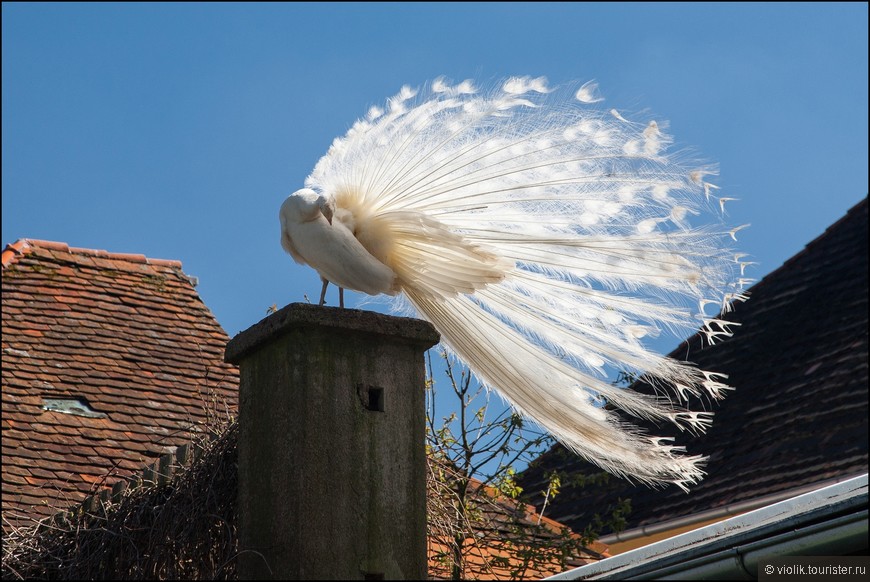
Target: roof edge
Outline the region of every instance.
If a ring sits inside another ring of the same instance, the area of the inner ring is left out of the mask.
[[[662,522],[654,522],[617,533],[600,536],[599,541],[608,545],[633,540],[639,538],[658,534],[669,530],[703,523],[713,519],[728,519],[776,503],[859,477],[867,472],[859,472],[817,482],[726,505],[697,513],[676,518]]]
[[[18,257],[26,255],[35,248],[58,251],[65,253],[84,255],[99,258],[125,261],[127,262],[182,269],[182,264],[180,260],[149,258],[142,254],[114,253],[103,250],[78,247],[72,247],[63,242],[24,238],[18,240],[14,243],[7,245],[2,254],[2,265],[4,269],[13,264]]]
[[[31,246],[28,243],[28,239],[19,239],[14,243],[8,244],[2,252],[2,268],[5,268],[12,264],[17,257],[26,254]]]
[[[823,232],[804,245],[802,249],[783,262],[782,265],[764,277],[759,283],[760,283],[770,275],[779,271],[790,265],[807,253],[822,240],[831,234],[831,232],[838,230],[843,223],[854,219],[856,215],[865,210],[868,205],[868,194],[861,200],[851,207],[846,213],[833,223],[828,226]]]
[[[854,219],[862,211],[866,212],[868,204],[868,196],[866,196],[854,205],[842,216],[809,242],[805,244],[803,248],[783,262],[780,266],[764,275],[760,280],[756,280],[752,286],[741,290],[751,301],[754,294],[770,285],[770,281],[778,279],[782,274],[792,268],[795,262],[803,259],[805,255],[813,251],[817,246],[845,223]],[[712,346],[712,342],[704,340],[705,336],[703,328],[687,337],[673,350],[667,355],[678,360],[683,359],[677,355],[685,352],[686,346],[700,342],[700,345]],[[728,320],[727,315],[733,308],[738,301],[731,301],[727,309],[723,309],[719,314],[723,319]]]
[[[757,579],[759,565],[777,556],[843,556],[856,555],[867,547],[867,517],[868,475],[864,473],[858,477],[773,504],[736,517],[688,532],[591,564],[553,576],[547,580],[590,579]]]

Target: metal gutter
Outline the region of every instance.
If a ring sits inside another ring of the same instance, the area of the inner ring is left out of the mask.
[[[842,555],[867,550],[868,514],[868,477],[864,475],[786,500],[588,565],[552,577],[547,580],[600,579],[734,579],[756,579],[759,561],[775,556],[824,555]]]
[[[652,535],[671,530],[702,523],[717,519],[732,517],[738,515],[838,483],[863,475],[865,473],[856,473],[803,486],[727,505],[706,511],[665,521],[651,524],[600,537],[598,541],[606,545],[610,545]]]

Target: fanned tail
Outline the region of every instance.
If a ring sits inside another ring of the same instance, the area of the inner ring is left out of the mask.
[[[663,438],[645,436],[632,426],[620,421],[616,415],[600,406],[600,397],[610,397],[641,416],[677,419],[679,414],[689,414],[701,421],[697,413],[678,412],[669,406],[669,401],[616,388],[604,382],[586,377],[553,354],[532,343],[503,318],[507,314],[482,308],[481,303],[491,298],[484,292],[480,302],[462,294],[448,298],[433,298],[406,288],[407,297],[416,309],[442,333],[443,341],[453,353],[466,362],[475,362],[474,371],[488,386],[498,386],[501,395],[521,414],[536,421],[567,447],[606,470],[618,475],[639,480],[648,484],[671,482],[685,489],[703,476],[703,456],[676,455],[684,450],[671,445]]]
[[[405,87],[384,109],[374,108],[321,158],[305,185],[333,197],[349,228],[370,254],[391,268],[410,303],[442,333],[443,342],[491,388],[573,450],[611,472],[653,484],[671,481],[684,488],[702,478],[703,457],[684,455],[666,439],[648,436],[601,405],[603,401],[639,418],[670,421],[687,430],[704,431],[712,415],[681,408],[688,394],[720,398],[728,388],[715,374],[654,353],[643,343],[663,329],[676,332],[701,328],[711,341],[730,334],[729,324],[716,316],[732,301],[746,299],[741,287],[750,281],[734,274],[746,265],[727,247],[737,231],[718,224],[694,228],[689,222],[731,199],[716,197],[717,188],[705,180],[711,169],[688,169],[664,153],[671,140],[656,121],[635,124],[617,112],[589,107],[600,100],[593,83],[584,85],[569,99],[554,99],[543,78],[513,78],[488,95],[479,95],[470,81],[454,86],[439,78],[421,95]],[[633,372],[674,397],[651,396],[612,386],[606,378],[613,371]]]

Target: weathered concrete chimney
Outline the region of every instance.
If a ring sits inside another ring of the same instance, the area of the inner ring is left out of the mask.
[[[440,340],[433,327],[426,322],[355,310],[292,303],[233,338],[226,348],[226,360],[240,366],[239,459],[239,579],[426,579],[426,568],[425,372],[423,352]]]

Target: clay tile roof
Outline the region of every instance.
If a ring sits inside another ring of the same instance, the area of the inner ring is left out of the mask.
[[[485,486],[478,479],[470,478],[471,499],[474,507],[473,535],[467,535],[463,541],[465,549],[463,579],[486,580],[538,579],[578,567],[609,556],[607,546],[594,541],[580,549],[580,537],[562,524],[538,513],[534,506],[508,497],[492,486]],[[451,526],[444,527],[437,518],[438,512],[436,508],[438,492],[430,477],[429,486],[430,517],[428,541],[428,573],[430,579],[452,579],[449,557],[455,531]],[[578,541],[566,544],[568,538]],[[565,565],[560,564],[560,559],[565,559]]]
[[[682,440],[690,453],[709,455],[706,478],[686,495],[676,488],[657,490],[631,485],[615,478],[597,490],[572,488],[569,484],[573,477],[599,472],[557,446],[543,455],[518,479],[521,486],[532,492],[554,468],[566,472],[561,493],[548,508],[549,515],[576,529],[617,499],[631,498],[632,512],[628,517],[628,529],[683,517],[866,472],[868,467],[868,202],[867,197],[800,252],[749,290],[750,300],[737,306],[728,319],[742,323],[732,338],[711,347],[702,344],[696,334],[671,354],[683,358],[686,354],[703,369],[726,373],[734,391],[713,408],[716,415],[712,426],[704,436]]]
[[[224,415],[237,407],[238,371],[222,361],[227,336],[195,291],[193,280],[182,271],[180,261],[153,259],[144,256],[70,247],[64,243],[24,239],[7,246],[2,255],[2,506],[4,530],[24,523],[29,518],[42,518],[83,499],[86,494],[140,470],[148,461],[190,440],[186,432],[204,423],[209,415]],[[90,412],[87,416],[47,409],[58,402]]]

